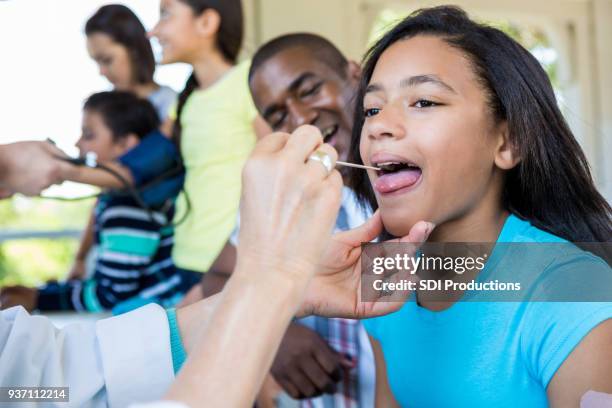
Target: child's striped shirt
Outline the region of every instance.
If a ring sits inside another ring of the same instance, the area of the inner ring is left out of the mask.
[[[174,205],[163,211],[155,211],[150,213],[138,206],[132,198],[115,194],[104,194],[98,201],[95,211],[95,238],[98,248],[94,274],[92,278],[84,281],[72,281],[49,284],[39,289],[38,308],[42,310],[71,310],[97,312],[112,309],[116,312],[123,312],[153,302],[168,306],[175,304],[182,296],[186,289],[172,261],[173,228],[169,225],[174,215]]]

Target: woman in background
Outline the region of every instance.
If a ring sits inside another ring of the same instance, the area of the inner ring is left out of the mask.
[[[87,37],[87,48],[90,56],[98,64],[100,72],[112,85],[115,90],[128,91],[148,100],[154,105],[162,123],[167,119],[169,110],[176,99],[176,93],[170,87],[158,84],[154,81],[155,61],[151,45],[144,27],[136,15],[126,6],[115,4],[102,6],[87,22],[85,26],[85,33]]]

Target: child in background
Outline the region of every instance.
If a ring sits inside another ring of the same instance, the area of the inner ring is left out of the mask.
[[[242,167],[255,142],[255,125],[267,131],[265,123],[256,121],[257,113],[250,96],[247,79],[249,63],[236,64],[243,37],[243,16],[241,2],[237,0],[162,0],[160,20],[150,33],[158,38],[163,50],[162,64],[184,62],[193,66],[193,72],[179,96],[173,138],[179,145],[186,171],[185,190],[190,198],[191,208],[184,222],[177,226],[173,259],[178,268],[192,273],[194,286],[202,277],[201,272],[208,270],[228,239],[235,225],[240,196]],[[182,194],[177,204],[177,217],[183,217],[187,208],[187,203]]]
[[[171,257],[173,241],[173,229],[170,224],[174,214],[174,198],[170,199],[164,204],[150,212],[140,207],[132,196],[122,191],[105,190],[99,199],[94,212],[95,241],[98,247],[93,278],[84,281],[74,280],[61,283],[51,283],[38,289],[18,287],[4,289],[3,294],[10,300],[3,304],[4,309],[20,303],[29,310],[38,309],[43,311],[58,310],[71,310],[93,312],[112,309],[116,312],[123,312],[147,303],[153,302],[168,306],[174,305],[183,296],[185,284],[180,275],[176,273]],[[127,92],[114,91],[94,94],[85,101],[83,112],[83,133],[77,145],[82,155],[94,151],[100,161],[111,161],[127,156],[140,141],[159,126],[159,118],[153,106],[147,101]],[[166,150],[174,148],[173,144],[164,137],[167,142]],[[178,158],[178,150],[173,152]]]

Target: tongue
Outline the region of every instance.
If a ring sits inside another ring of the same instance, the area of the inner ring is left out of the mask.
[[[421,169],[411,168],[388,174],[385,174],[379,177],[374,184],[374,188],[380,193],[388,193],[411,186],[417,182],[421,175]]]

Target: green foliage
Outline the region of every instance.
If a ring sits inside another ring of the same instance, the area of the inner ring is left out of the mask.
[[[65,276],[71,265],[78,246],[77,240],[70,238],[58,239],[23,239],[6,241],[0,244],[0,286],[12,284],[36,285],[52,279],[60,279]],[[56,201],[38,198],[32,199],[18,196],[8,200],[0,201],[0,230],[5,231],[53,231],[67,229],[81,229],[86,225],[94,200],[88,200],[73,202]]]
[[[484,23],[499,29],[507,34],[522,45],[534,55],[542,65],[548,75],[556,91],[559,87],[558,72],[558,59],[555,51],[547,35],[541,28],[531,25],[518,23],[514,21],[500,20],[494,21],[484,21]],[[370,32],[368,47],[402,19],[410,13],[391,9],[383,9],[376,18]]]
[[[51,280],[60,280],[65,276],[73,260],[78,244],[75,239],[33,239],[9,241],[0,245],[0,286],[18,284],[33,286]]]
[[[501,30],[522,45],[533,54],[543,67],[555,89],[559,87],[558,74],[558,59],[549,38],[543,30],[537,27],[525,24],[520,24],[516,22],[506,21],[495,21],[491,22],[485,22],[490,25]],[[553,59],[542,58],[542,52],[552,52]]]

